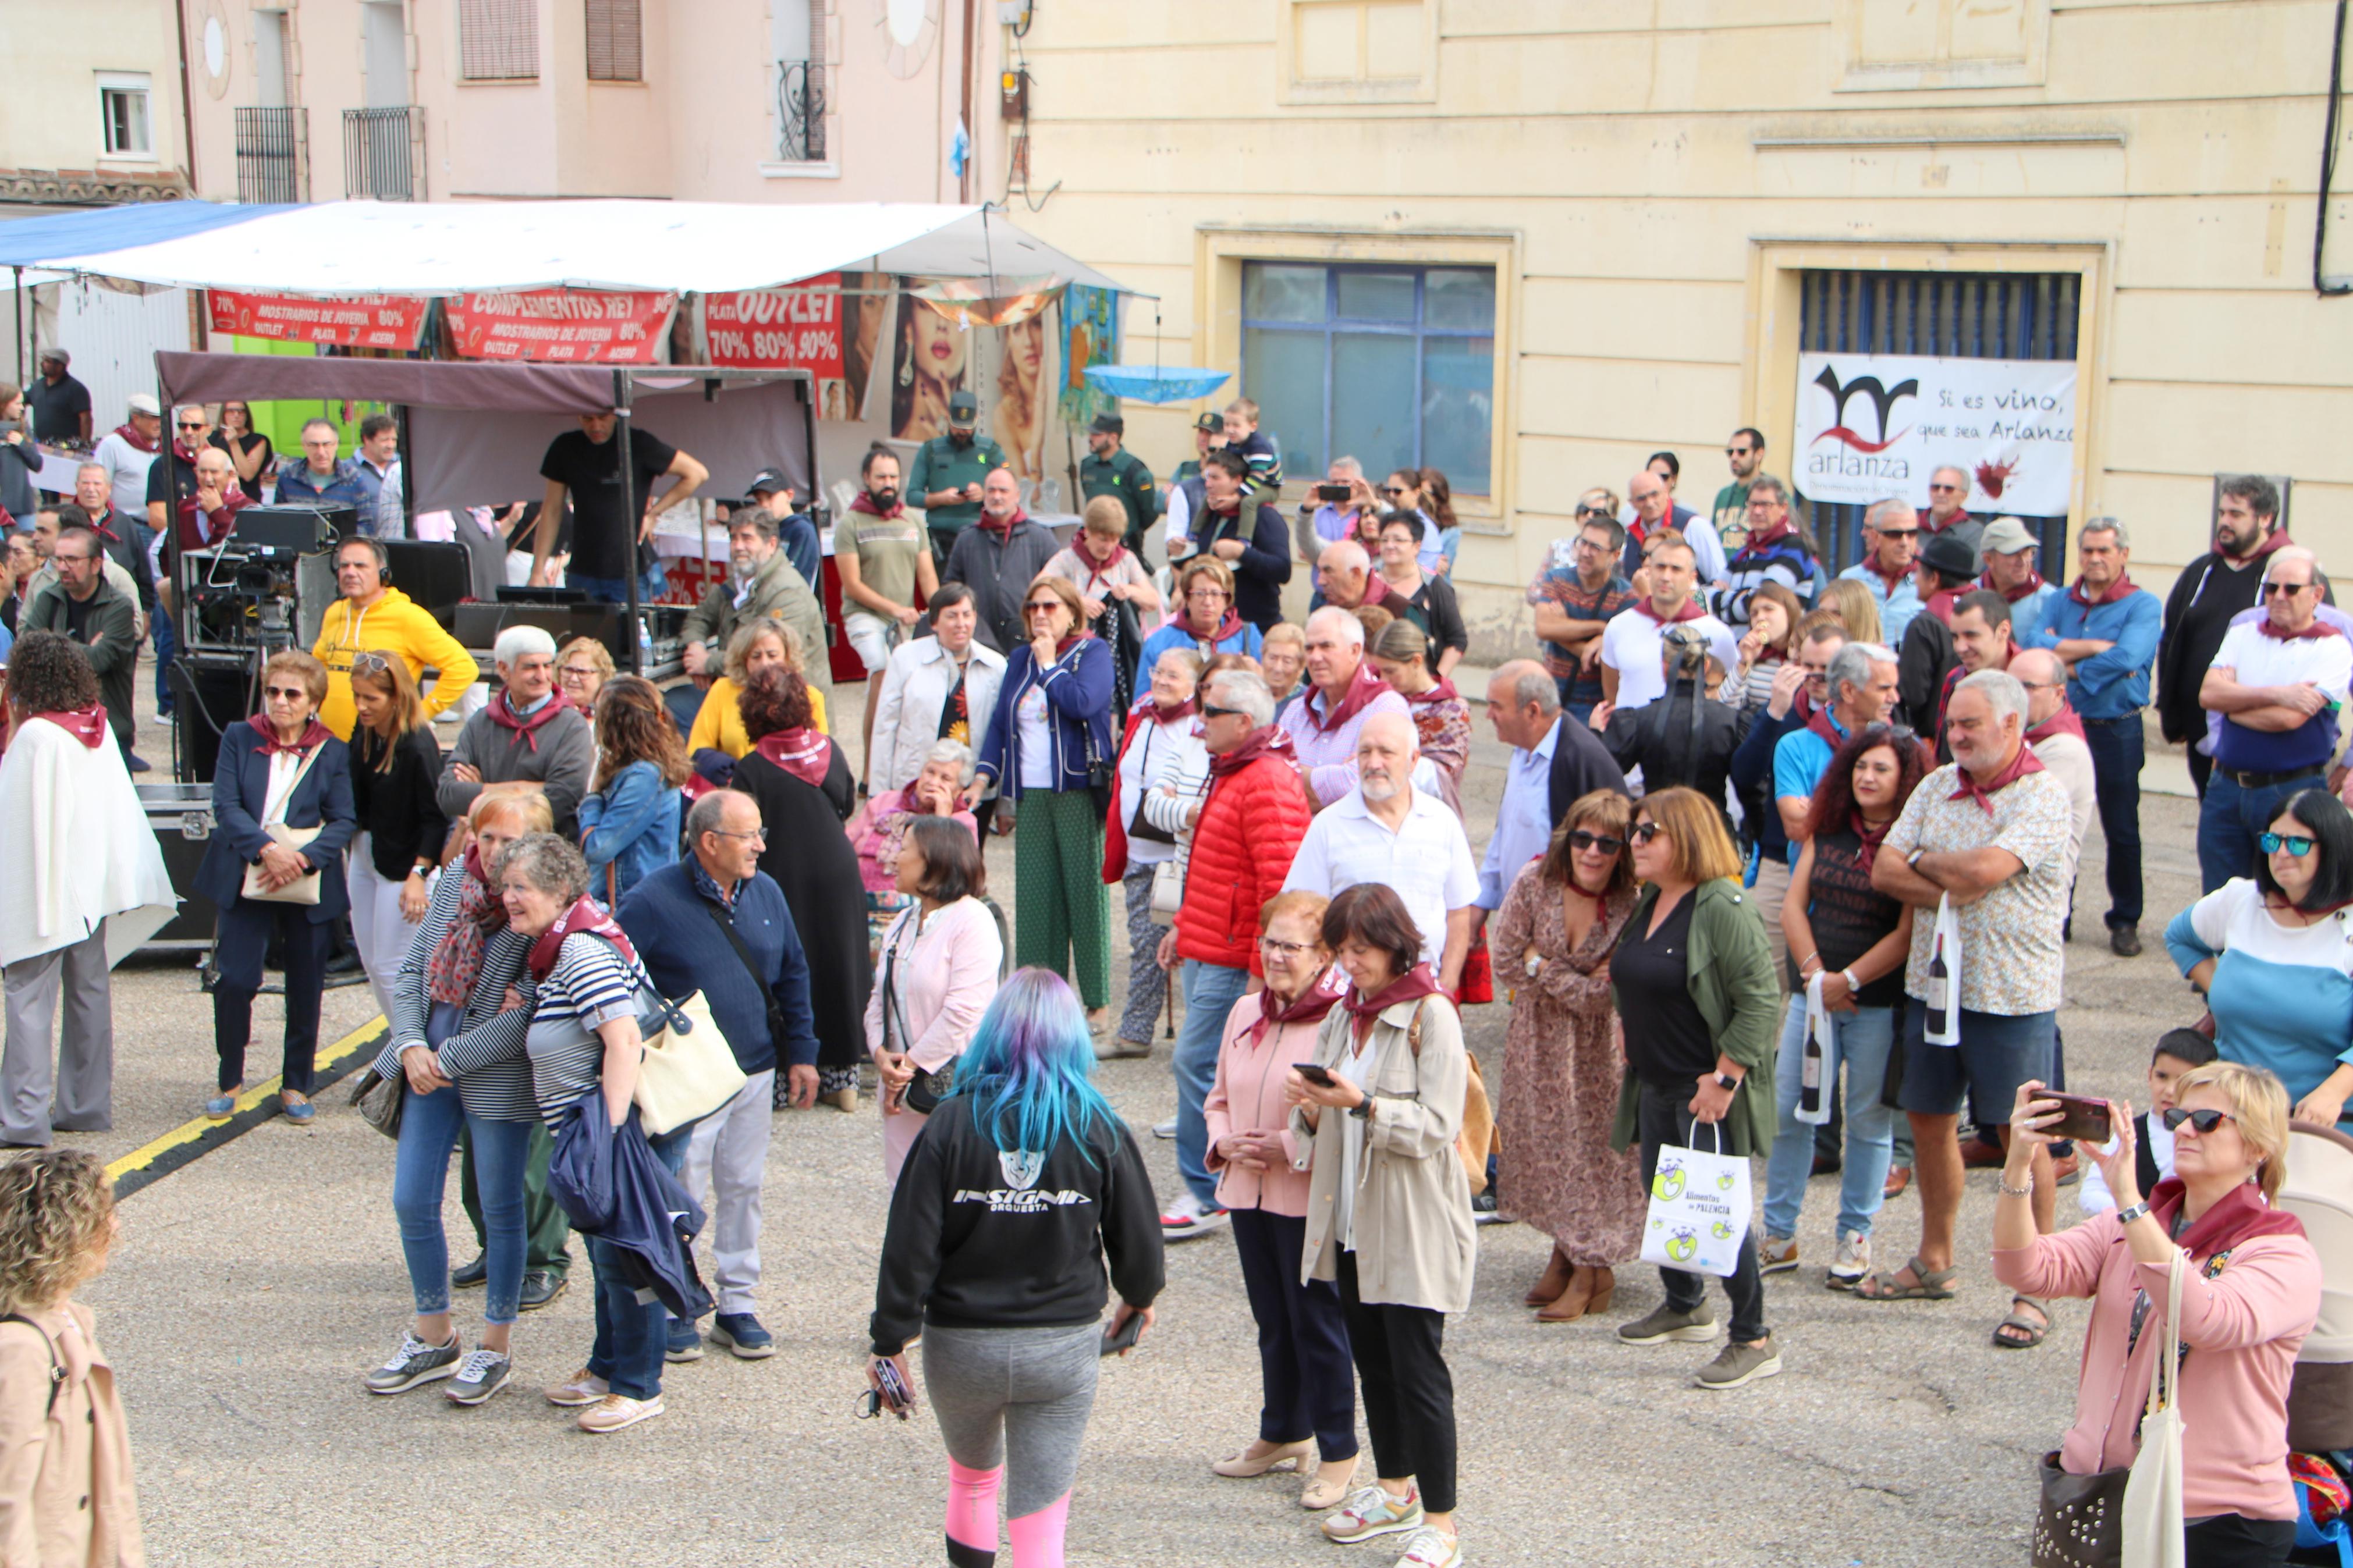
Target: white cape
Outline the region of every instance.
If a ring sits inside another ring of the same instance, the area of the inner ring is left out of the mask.
[[[53,722],[33,718],[14,735],[0,760],[0,835],[10,844],[0,863],[0,963],[12,963],[81,942],[106,921],[110,965],[139,948],[174,916],[178,903],[159,845],[123,761],[111,736],[93,750]]]

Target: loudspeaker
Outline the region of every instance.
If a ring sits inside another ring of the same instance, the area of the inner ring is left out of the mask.
[[[227,658],[199,660],[185,655],[174,662],[166,676],[174,699],[176,777],[184,783],[208,784],[214,774],[222,733],[228,725],[249,717],[258,707],[258,662]]]
[[[471,595],[471,560],[464,545],[452,542],[417,541],[384,541],[390,562],[388,581],[448,627],[451,625],[457,605]]]

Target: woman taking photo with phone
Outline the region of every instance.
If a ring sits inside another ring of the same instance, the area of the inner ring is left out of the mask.
[[[1301,1279],[1335,1282],[1345,1317],[1378,1479],[1321,1523],[1326,1539],[1344,1544],[1409,1531],[1401,1568],[1459,1568],[1463,1560],[1455,1528],[1457,1453],[1453,1384],[1443,1353],[1444,1314],[1468,1309],[1477,1247],[1468,1180],[1456,1148],[1471,1073],[1458,1015],[1421,954],[1422,939],[1398,894],[1384,883],[1361,883],[1340,891],[1324,912],[1321,935],[1351,983],[1344,1005],[1324,1016],[1313,1061],[1293,1068],[1283,1081],[1295,1170],[1310,1170]]]
[[[1614,1268],[1637,1257],[1647,1205],[1633,1154],[1609,1145],[1625,1052],[1609,988],[1609,960],[1636,901],[1627,841],[1631,805],[1622,794],[1600,789],[1573,802],[1543,858],[1519,871],[1491,926],[1491,947],[1500,975],[1515,985],[1506,1041],[1501,1100],[1499,1197],[1502,1212],[1554,1238],[1546,1268],[1523,1298],[1542,1323],[1564,1322],[1608,1310],[1614,1294]]]
[[[1301,1507],[1320,1511],[1342,1501],[1357,1465],[1353,1382],[1345,1309],[1332,1281],[1301,1278],[1310,1182],[1293,1164],[1301,1148],[1290,1131],[1282,1087],[1291,1068],[1313,1059],[1324,1020],[1347,988],[1321,934],[1327,900],[1317,893],[1294,889],[1265,901],[1259,913],[1259,944],[1265,987],[1237,1001],[1226,1020],[1215,1076],[1204,1103],[1208,1144],[1205,1164],[1218,1177],[1217,1204],[1230,1215],[1243,1279],[1258,1331],[1262,1400],[1257,1440],[1210,1468],[1222,1478],[1252,1478],[1282,1467],[1302,1475],[1318,1462],[1300,1498]]]
[[[951,1090],[913,1150],[894,1190],[878,1277],[867,1376],[879,1390],[886,1363],[907,1389],[906,1342],[921,1334],[925,1384],[951,1462],[945,1531],[950,1563],[993,1563],[998,1541],[998,1496],[1004,1492],[1013,1568],[1061,1568],[1070,1500],[1107,1331],[1102,1317],[1111,1290],[1120,1298],[1107,1331],[1139,1341],[1151,1326],[1164,1273],[1158,1208],[1133,1135],[1092,1083],[1093,1050],[1076,999],[1060,977],[1028,967],[1013,974],[983,1016]]]
[[[2129,1103],[2107,1103],[2113,1142],[2105,1153],[2081,1138],[2121,1206],[2052,1235],[2038,1235],[2031,1205],[2033,1149],[2053,1142],[2063,1110],[2032,1079],[2018,1088],[1994,1216],[1992,1263],[1996,1279],[2024,1297],[2091,1299],[2073,1421],[2055,1458],[2042,1460],[2047,1519],[2056,1476],[2090,1477],[2131,1466],[2138,1454],[2141,1408],[2149,1389],[2152,1359],[2179,1343],[2180,1507],[2187,1568],[2245,1568],[2287,1563],[2299,1508],[2286,1466],[2287,1393],[2297,1352],[2316,1321],[2322,1293],[2321,1264],[2298,1219],[2273,1207],[2284,1180],[2289,1097],[2274,1074],[2233,1062],[2215,1062],[2183,1074],[2162,1120],[2174,1132],[2175,1173],[2144,1196],[2138,1186],[2137,1143]],[[2185,1261],[2179,1323],[2166,1324],[2168,1277],[2177,1257]]]
[[[956,1064],[997,987],[1004,951],[994,916],[985,903],[986,869],[975,833],[955,818],[932,816],[912,819],[902,831],[893,868],[899,891],[913,902],[895,918],[883,936],[879,974],[865,1014],[866,1040],[881,1082],[884,1166],[887,1177],[895,1186],[910,1148],[954,1080]]]
[[[1637,801],[1630,834],[1634,874],[1644,885],[1609,964],[1614,998],[1624,1029],[1627,1060],[1612,1147],[1640,1143],[1642,1186],[1651,1188],[1662,1147],[1698,1148],[1740,1157],[1770,1152],[1774,1131],[1772,1051],[1781,999],[1759,913],[1740,885],[1741,862],[1718,806],[1694,790],[1676,786]],[[1730,1343],[1696,1377],[1702,1388],[1727,1390],[1780,1371],[1779,1352],[1765,1324],[1754,1227],[1743,1237],[1735,1273],[1724,1281],[1733,1310]],[[1649,1314],[1618,1328],[1621,1343],[1712,1342],[1719,1330],[1704,1301],[1704,1275],[1662,1267],[1666,1300]]]

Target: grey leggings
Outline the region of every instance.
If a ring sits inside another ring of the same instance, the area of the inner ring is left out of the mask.
[[[1101,1326],[1092,1322],[1071,1327],[980,1329],[927,1327],[921,1342],[925,1387],[950,1457],[966,1468],[986,1469],[1005,1465],[1006,1514],[1017,1520],[1050,1506],[1071,1490],[1097,1385]]]

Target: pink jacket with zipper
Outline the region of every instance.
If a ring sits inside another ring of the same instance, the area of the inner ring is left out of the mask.
[[[1218,1198],[1221,1205],[1303,1218],[1307,1211],[1310,1175],[1291,1167],[1298,1153],[1281,1089],[1290,1068],[1314,1058],[1320,1021],[1271,1026],[1254,1047],[1247,1034],[1261,1015],[1258,993],[1238,998],[1226,1020],[1214,1081],[1203,1105],[1208,1129],[1207,1169],[1219,1177]],[[1234,1131],[1273,1132],[1281,1136],[1284,1160],[1263,1173],[1229,1166],[1218,1152],[1220,1140]]]
[[[2256,1235],[2190,1267],[2184,1281],[2179,1340],[2189,1348],[2180,1367],[2184,1511],[2188,1519],[2229,1512],[2266,1520],[2293,1520],[2298,1511],[2284,1464],[2287,1394],[2296,1352],[2316,1320],[2322,1284],[2320,1263],[2310,1243],[2299,1234]],[[2078,1476],[2129,1466],[2138,1452],[2137,1431],[2168,1289],[2167,1266],[2136,1262],[2113,1211],[2021,1248],[1991,1252],[1996,1279],[2014,1291],[2039,1297],[2091,1297],[2094,1302],[2081,1363],[2075,1420],[2062,1443],[2061,1468]],[[2126,1350],[2134,1300],[2144,1289],[2153,1303],[2138,1342]]]

